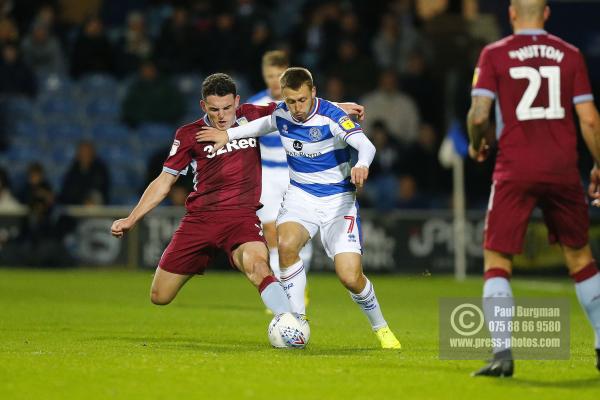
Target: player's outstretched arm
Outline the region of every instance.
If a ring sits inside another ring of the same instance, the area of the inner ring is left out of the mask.
[[[196,133],[196,140],[199,142],[212,142],[214,143],[212,152],[215,152],[227,144],[229,141],[238,139],[256,137],[265,135],[276,130],[277,128],[274,124],[270,115],[268,116],[262,117],[243,125],[223,131],[212,127],[203,127],[201,131]]]
[[[589,196],[595,199],[592,204],[595,206],[600,206],[600,172],[599,168],[600,164],[600,116],[593,102],[593,101],[576,104],[575,108],[579,118],[581,131],[586,145],[593,157],[595,162],[594,166],[590,174],[590,184],[588,190]]]
[[[491,108],[493,103],[493,99],[485,96],[472,96],[472,103],[467,118],[467,122],[468,132],[470,140],[469,153],[472,158],[478,161],[484,161],[487,157],[489,148],[484,138],[485,134],[489,128],[489,120]]]
[[[374,158],[376,151],[375,147],[362,131],[354,134],[347,139],[347,143],[358,151],[358,160],[355,166],[351,170],[351,182],[358,187],[362,187],[368,178],[369,168]]]
[[[356,103],[350,102],[346,102],[342,103],[332,103],[334,104],[341,108],[345,113],[349,115],[355,116],[357,117],[359,121],[363,121],[365,117],[365,110],[364,106],[361,105]]]
[[[163,171],[156,179],[149,184],[139,201],[128,217],[114,221],[111,227],[111,234],[119,239],[150,211],[164,200],[178,177]]]

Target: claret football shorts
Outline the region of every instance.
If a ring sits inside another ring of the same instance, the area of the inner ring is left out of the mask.
[[[491,250],[507,254],[518,254],[522,252],[524,239],[531,213],[536,206],[541,209],[544,221],[548,229],[550,243],[558,243],[573,248],[581,248],[588,243],[589,220],[587,199],[581,183],[565,184],[540,183],[512,181],[495,181],[492,186],[489,201],[485,227],[485,249]]]
[[[235,268],[232,256],[233,251],[240,245],[244,243],[258,241],[265,243],[260,221],[256,215],[250,211],[240,212],[211,212],[185,215],[164,252],[159,262],[159,267],[166,271],[183,275],[203,274],[205,270],[213,260],[219,249],[227,253],[231,265]]]

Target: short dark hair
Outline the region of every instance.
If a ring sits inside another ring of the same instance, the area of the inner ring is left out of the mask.
[[[301,86],[305,84],[312,89],[314,85],[312,75],[308,69],[300,67],[291,67],[284,72],[280,78],[281,89],[289,88],[294,90],[298,90]]]
[[[202,85],[202,96],[205,100],[208,96],[215,95],[221,97],[231,94],[235,97],[237,95],[237,91],[236,84],[232,77],[226,74],[222,73],[215,73],[205,78]]]
[[[269,51],[264,54],[262,60],[262,67],[269,66],[280,67],[285,68],[289,67],[289,58],[285,51],[279,50],[272,50],[274,51]]]

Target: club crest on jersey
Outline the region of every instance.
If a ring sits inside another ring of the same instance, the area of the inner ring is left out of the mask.
[[[309,135],[312,141],[318,141],[322,138],[322,134],[320,129],[317,127],[312,127],[309,131]]]
[[[242,117],[236,120],[237,124],[241,126],[242,125],[244,125],[248,123],[248,121],[246,117]]]
[[[348,116],[344,116],[338,120],[339,125],[344,129],[346,130],[350,130],[355,128],[355,124],[354,123]]]
[[[293,148],[297,151],[298,151],[302,150],[303,146],[302,142],[295,140],[293,143]]]
[[[172,156],[176,154],[179,146],[180,146],[180,141],[175,139],[170,150],[169,155],[170,156]]]

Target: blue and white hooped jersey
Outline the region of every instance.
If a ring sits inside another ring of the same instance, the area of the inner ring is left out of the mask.
[[[271,124],[277,126],[287,157],[290,175],[290,183],[312,195],[320,197],[355,191],[355,186],[350,182],[351,160],[350,148],[346,140],[355,133],[362,132],[362,128],[351,120],[349,116],[340,108],[326,100],[316,98],[312,109],[307,119],[302,122],[296,121],[290,113],[285,103],[280,103],[271,117]]]
[[[260,148],[261,152],[262,166],[265,168],[286,168],[288,167],[285,149],[283,147],[279,132],[276,130],[259,138]],[[266,89],[250,97],[246,102],[258,105],[266,105],[272,102],[277,102],[270,95],[268,90]]]

